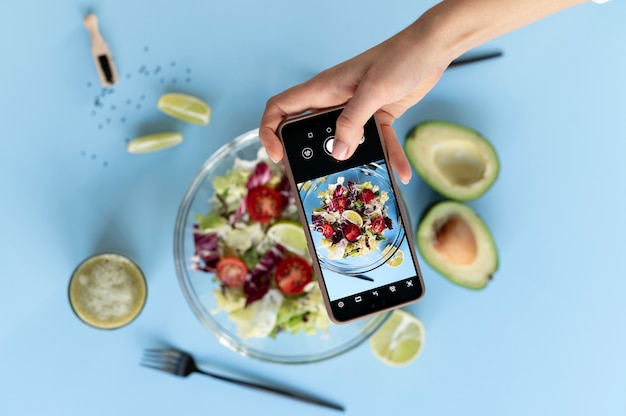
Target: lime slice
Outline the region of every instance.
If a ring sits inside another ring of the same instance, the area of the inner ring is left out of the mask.
[[[127,151],[130,153],[146,153],[160,150],[177,145],[183,141],[183,137],[182,134],[174,132],[168,132],[164,133],[160,133],[139,137],[132,140],[127,144]]]
[[[281,245],[288,250],[296,254],[303,256],[307,254],[307,241],[301,224],[296,222],[278,222],[268,229],[267,234],[270,239],[276,243]]]
[[[170,116],[181,120],[187,122],[200,125],[205,125],[209,123],[211,116],[211,108],[203,101],[193,96],[179,93],[169,93],[160,97],[157,106],[161,111]]]
[[[363,220],[361,216],[355,211],[351,210],[344,210],[342,214],[343,217],[352,223],[360,227],[363,225]]]
[[[398,267],[403,263],[404,259],[404,254],[402,250],[398,249],[394,254],[385,264],[391,267]]]
[[[406,365],[418,356],[421,351],[425,341],[425,328],[422,322],[415,316],[403,310],[397,309],[391,315],[383,325],[370,339],[370,346],[374,354],[379,360],[388,365],[395,366],[399,366]]]

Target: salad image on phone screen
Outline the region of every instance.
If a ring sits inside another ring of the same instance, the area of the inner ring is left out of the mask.
[[[389,199],[388,193],[369,181],[358,183],[348,181],[342,176],[333,184],[329,184],[327,190],[319,192],[320,207],[314,209],[311,215],[311,221],[316,230],[322,234],[321,242],[323,247],[327,249],[329,259],[337,259],[351,257],[366,256],[378,249],[381,241],[385,241],[384,232],[388,229],[393,229],[393,220],[388,216],[386,203]]]
[[[403,228],[397,226],[400,220],[398,209],[386,175],[386,166],[383,160],[332,174],[299,184],[298,188],[305,210],[308,214],[309,227],[318,252],[321,264],[326,268],[342,274],[353,275],[364,273],[382,265],[393,257],[404,237]]]

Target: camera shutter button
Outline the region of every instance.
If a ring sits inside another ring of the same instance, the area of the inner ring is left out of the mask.
[[[334,144],[334,136],[330,136],[324,140],[324,149],[328,155],[332,156],[332,152]]]

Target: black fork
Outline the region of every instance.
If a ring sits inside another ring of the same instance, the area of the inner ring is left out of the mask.
[[[330,408],[335,410],[344,411],[344,407],[336,404],[298,392],[285,390],[270,386],[255,383],[201,370],[197,365],[193,357],[189,353],[174,349],[145,349],[143,360],[140,365],[147,367],[163,371],[167,373],[181,377],[186,377],[195,372],[221,380],[247,387],[284,396],[293,399]]]

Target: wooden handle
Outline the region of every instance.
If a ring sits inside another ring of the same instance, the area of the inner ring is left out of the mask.
[[[105,87],[109,87],[117,82],[117,77],[111,54],[107,45],[99,31],[98,26],[98,20],[97,16],[93,14],[89,14],[84,19],[84,24],[90,35],[92,44],[91,45],[92,54],[94,59],[101,83]]]

